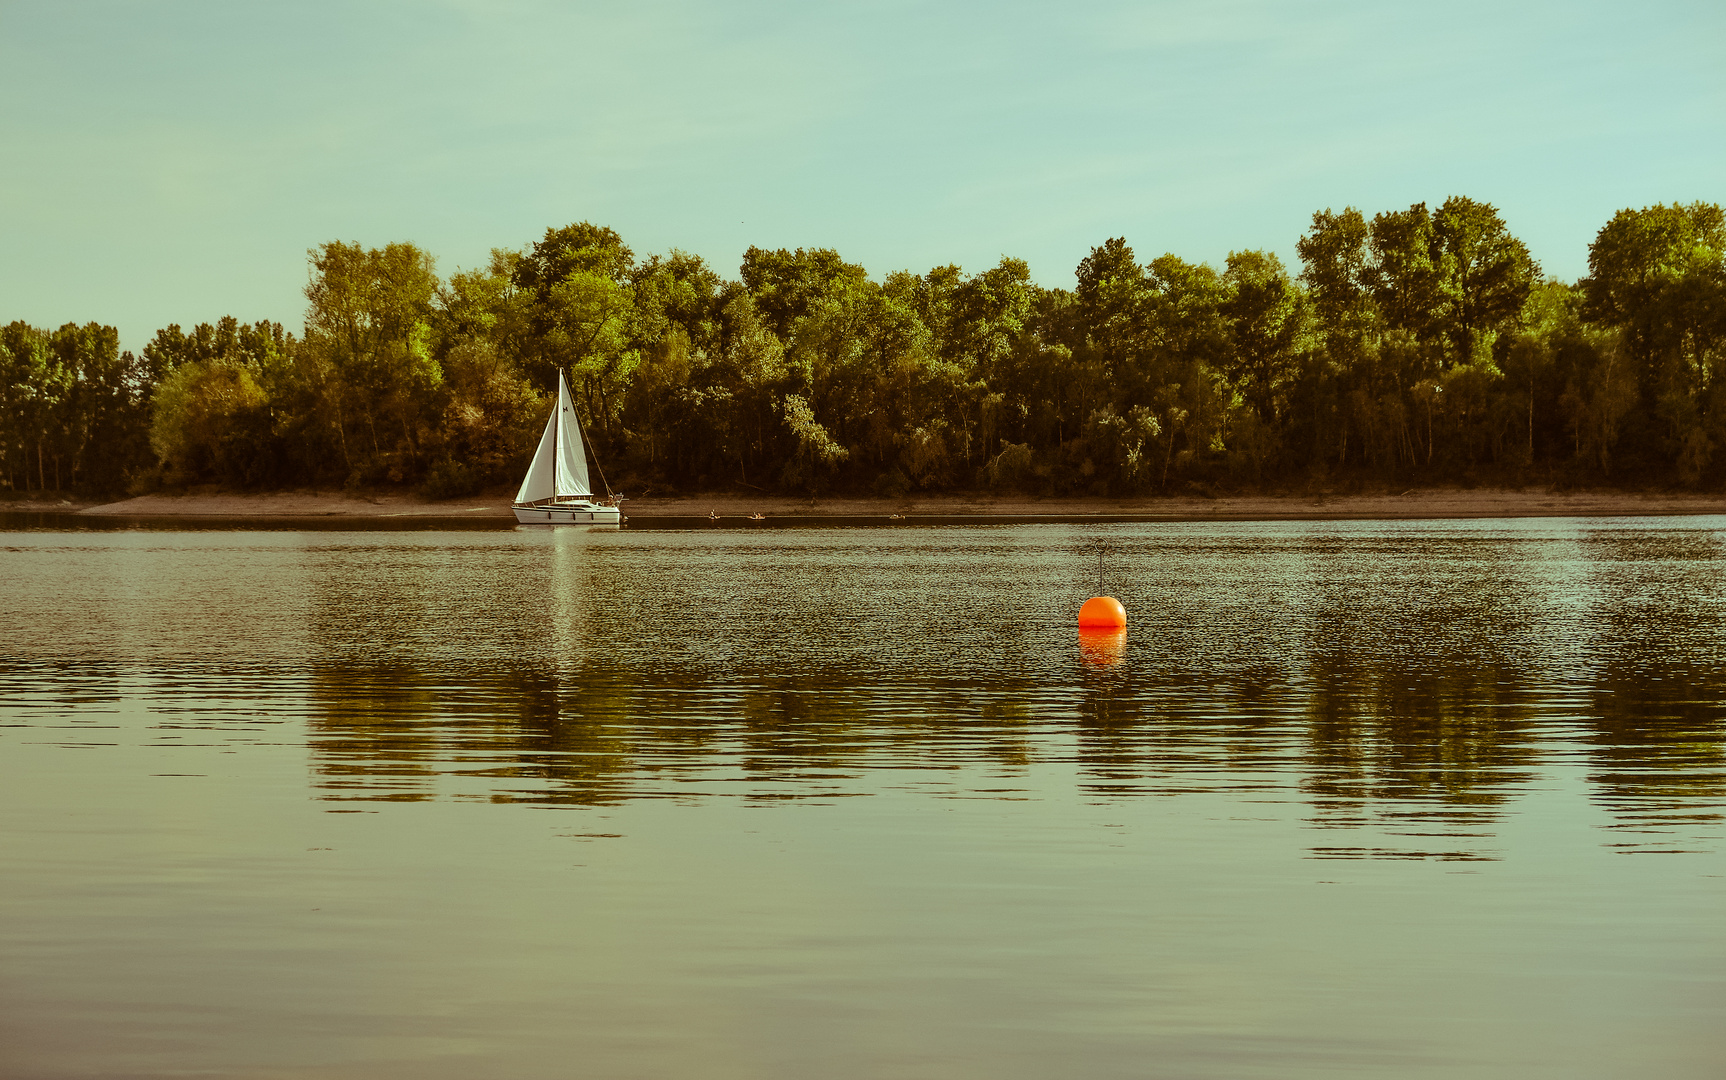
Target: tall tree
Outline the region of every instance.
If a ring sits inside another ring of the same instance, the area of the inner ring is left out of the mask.
[[[566,371],[585,417],[587,432],[606,443],[608,452],[619,444],[617,423],[631,376],[641,356],[634,334],[637,320],[634,255],[614,230],[585,221],[551,230],[513,263],[510,280],[530,296],[529,332],[519,344],[525,371],[533,382],[548,391],[555,387],[557,371]]]
[[[31,489],[110,493],[123,489],[134,472],[147,468],[148,449],[145,443],[147,382],[139,359],[118,349],[117,330],[95,323],[69,324],[48,332],[16,321],[0,331],[0,376],[6,384],[0,394],[5,416],[0,417],[0,458],[7,481]]]
[[[243,487],[291,479],[275,429],[271,400],[283,405],[295,341],[278,323],[242,324],[229,315],[215,324],[201,324],[186,334],[175,324],[159,331],[143,351],[145,366],[156,382],[151,402],[150,443],[172,482],[217,481]]]
[[[596,273],[620,285],[628,280],[634,264],[633,254],[614,230],[584,221],[559,228],[548,228],[543,238],[532,246],[512,268],[512,278],[517,286],[531,291],[543,301],[556,285],[576,273]]]
[[[1523,242],[1513,237],[1493,206],[1462,197],[1450,197],[1432,217],[1431,238],[1437,290],[1430,325],[1445,345],[1447,365],[1492,364],[1491,350],[1497,339],[1519,328],[1523,307],[1541,272]]]
[[[74,377],[50,348],[50,333],[16,320],[0,330],[0,363],[4,380],[0,424],[6,425],[3,433],[8,482],[27,491],[51,488],[48,468],[56,417],[62,412]]]
[[[386,477],[397,482],[420,466],[419,444],[430,398],[443,379],[441,369],[432,354],[432,306],[439,287],[433,258],[410,243],[393,243],[376,250],[338,241],[310,250],[311,279],[305,291],[309,304],[300,358],[352,481]]]
[[[790,344],[795,324],[824,301],[842,297],[868,284],[867,272],[863,267],[845,262],[834,249],[767,250],[752,246],[743,255],[740,277],[765,322],[782,341]]]
[[[1632,354],[1644,367],[1650,392],[1660,380],[1662,363],[1671,360],[1694,368],[1707,357],[1721,330],[1720,288],[1726,265],[1726,216],[1719,205],[1697,202],[1687,206],[1662,204],[1640,210],[1622,209],[1602,228],[1589,248],[1589,275],[1583,282],[1586,315],[1596,321],[1625,331]]]
[[[1621,333],[1639,378],[1642,409],[1665,428],[1663,451],[1675,459],[1680,477],[1694,483],[1714,461],[1714,451],[1726,438],[1726,217],[1718,205],[1700,203],[1621,210],[1602,228],[1589,249],[1590,276],[1583,282],[1586,314]]]
[[[1231,350],[1226,372],[1263,424],[1274,427],[1280,422],[1286,393],[1298,367],[1306,327],[1307,311],[1306,299],[1274,254],[1260,251],[1230,253],[1223,279],[1228,294],[1219,307],[1227,322]]]
[[[1403,330],[1419,341],[1429,341],[1434,332],[1435,312],[1439,302],[1441,272],[1434,260],[1436,246],[1432,219],[1424,203],[1415,204],[1406,211],[1378,213],[1372,220],[1369,239],[1370,261],[1363,271],[1363,279],[1375,305],[1388,328]]]

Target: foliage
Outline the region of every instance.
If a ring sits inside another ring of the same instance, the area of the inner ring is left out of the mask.
[[[150,443],[170,484],[216,482],[234,486],[258,486],[278,481],[277,459],[280,453],[271,401],[286,383],[293,339],[276,323],[241,324],[227,316],[214,325],[200,324],[188,335],[177,324],[161,330],[144,350],[145,367],[157,376],[151,407]]]
[[[593,454],[634,491],[713,487],[891,494],[974,485],[1039,494],[1138,494],[1235,486],[1527,481],[1711,485],[1726,479],[1726,219],[1714,204],[1659,206],[1618,212],[1589,247],[1589,277],[1574,284],[1548,280],[1491,204],[1458,197],[1369,216],[1352,207],[1318,212],[1297,244],[1298,274],[1266,250],[1233,251],[1218,268],[1166,254],[1142,262],[1123,237],[1106,239],[1079,262],[1071,288],[1045,288],[1013,257],[972,275],[953,264],[876,278],[830,249],[747,249],[734,281],[681,250],[639,259],[615,231],[586,221],[547,230],[540,241],[440,279],[431,256],[410,244],[327,243],[310,251],[306,322],[299,339],[273,323],[168,326],[137,357],[119,352],[114,330],[94,324],[47,331],[16,322],[0,330],[0,481],[16,490],[116,490],[149,480],[237,485],[413,483],[442,498],[515,483],[534,444],[560,370],[568,377]]]
[[[129,352],[120,353],[116,329],[98,324],[67,324],[52,332],[14,321],[0,330],[0,481],[12,489],[27,492],[81,490],[109,493],[125,489],[134,471],[151,459],[146,435],[149,395],[154,385],[140,360]]]

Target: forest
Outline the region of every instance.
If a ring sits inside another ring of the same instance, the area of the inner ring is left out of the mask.
[[[139,354],[119,351],[117,331],[96,322],[45,329],[15,320],[0,331],[0,483],[16,497],[39,492],[113,495],[214,485],[234,489],[414,487],[432,497],[461,496],[519,481],[563,369],[608,487],[634,495],[721,490],[902,495],[956,489],[1070,495],[1356,490],[1447,484],[1706,488],[1726,487],[1726,217],[1711,203],[1620,210],[1588,246],[1588,276],[1571,284],[1548,278],[1491,204],[1453,196],[1435,209],[1318,211],[1297,244],[1298,270],[1263,250],[1231,252],[1220,268],[1166,254],[1142,262],[1123,239],[1107,239],[1078,264],[1072,288],[1041,288],[1016,258],[972,274],[955,265],[872,276],[831,249],[747,250],[734,280],[681,250],[639,259],[613,229],[584,222],[550,230],[528,247],[492,250],[488,266],[439,277],[433,256],[408,242],[372,249],[335,240],[310,250],[305,323],[298,334],[269,321],[161,328]]]

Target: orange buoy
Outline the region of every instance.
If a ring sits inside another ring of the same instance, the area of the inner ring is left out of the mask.
[[[1124,608],[1118,600],[1112,597],[1092,597],[1083,603],[1078,616],[1078,625],[1082,628],[1125,628],[1127,619]]]

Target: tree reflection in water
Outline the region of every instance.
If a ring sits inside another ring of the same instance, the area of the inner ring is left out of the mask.
[[[458,798],[591,806],[644,798],[829,798],[870,793],[883,784],[941,784],[971,796],[1030,798],[1050,782],[1040,767],[1067,767],[1086,796],[1104,800],[1211,791],[1300,800],[1320,857],[1493,858],[1499,821],[1549,766],[1584,764],[1591,797],[1609,812],[1623,851],[1679,849],[1718,820],[1725,794],[1720,542],[1709,528],[1411,525],[1122,528],[1113,537],[1133,620],[1132,637],[1079,638],[1046,596],[1083,591],[1083,540],[1026,530],[934,544],[902,529],[884,551],[863,533],[782,538],[704,536],[678,550],[557,537],[530,558],[456,573],[423,559],[412,573],[328,573],[313,607],[322,644],[312,734],[317,791],[328,800]],[[933,617],[936,594],[959,581],[978,594],[977,618],[961,625]],[[1350,842],[1363,824],[1401,839],[1397,848]],[[356,603],[367,611],[364,646],[351,625]],[[437,664],[409,662],[429,648]]]

